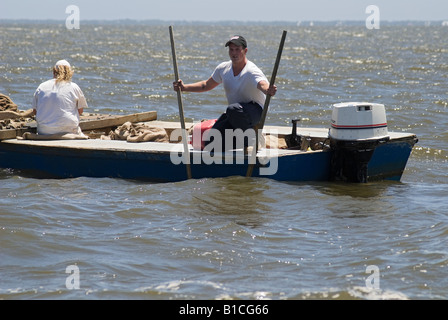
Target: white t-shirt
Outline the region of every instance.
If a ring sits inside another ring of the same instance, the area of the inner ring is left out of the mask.
[[[79,116],[78,109],[87,108],[87,103],[83,93],[77,84],[70,82],[57,82],[54,78],[43,83],[39,86],[34,94],[33,107],[36,111],[37,130],[39,134],[75,133],[76,134],[80,133],[79,124]]]
[[[264,105],[266,97],[257,87],[258,83],[263,80],[268,81],[266,77],[260,69],[251,61],[247,61],[246,65],[242,71],[236,76],[233,75],[232,61],[227,61],[218,65],[212,75],[213,80],[219,83],[223,83],[228,102],[229,105],[235,103],[244,103],[255,102],[262,106]]]

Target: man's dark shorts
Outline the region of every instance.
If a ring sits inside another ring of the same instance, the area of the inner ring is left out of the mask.
[[[212,128],[218,130],[221,134],[223,145],[223,151],[225,147],[225,130],[230,129],[234,130],[237,129],[241,129],[243,132],[254,127],[260,121],[263,108],[259,104],[252,102],[248,103],[237,103],[229,105],[225,113],[220,116]],[[250,142],[245,141],[245,147]],[[212,138],[207,144],[214,140]]]

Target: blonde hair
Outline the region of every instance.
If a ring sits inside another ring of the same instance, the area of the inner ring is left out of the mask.
[[[60,65],[58,66],[54,66],[53,69],[53,73],[54,77],[56,80],[56,82],[65,81],[70,82],[72,78],[74,72],[71,67],[64,65]]]

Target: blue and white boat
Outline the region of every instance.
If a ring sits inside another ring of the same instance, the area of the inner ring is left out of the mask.
[[[275,136],[276,141],[282,140],[287,144],[281,148],[259,148],[255,159],[241,149],[235,149],[220,153],[194,148],[190,143],[188,152],[184,153],[184,144],[168,142],[148,142],[132,143],[125,141],[92,138],[87,140],[32,140],[12,138],[0,141],[0,168],[9,168],[20,174],[46,178],[105,177],[166,182],[182,181],[189,178],[186,168],[188,162],[191,173],[191,178],[196,179],[234,176],[246,176],[250,165],[253,165],[252,177],[261,177],[284,181],[328,181],[337,180],[357,182],[367,182],[382,179],[400,181],[413,147],[419,141],[414,133],[388,132],[383,104],[357,103],[334,104],[330,128],[316,128],[265,126],[263,132],[267,140]],[[148,125],[165,128],[168,133],[180,128],[180,124],[153,120]],[[189,159],[184,158],[186,153]]]

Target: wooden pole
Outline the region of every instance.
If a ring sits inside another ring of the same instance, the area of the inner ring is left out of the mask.
[[[262,113],[261,118],[259,122],[255,127],[255,134],[256,138],[255,145],[253,148],[251,157],[249,159],[253,159],[252,163],[249,163],[248,169],[246,175],[247,177],[251,177],[256,161],[256,156],[258,149],[258,144],[259,132],[261,135],[265,122],[271,98],[271,96],[267,95]],[[272,75],[271,76],[270,86],[274,85],[276,78],[279,65],[284,45],[286,37],[287,31],[284,30],[282,36],[277,55]]]
[[[184,149],[184,158],[186,165],[187,175],[188,179],[192,179],[189,151],[187,137],[186,132],[184,115],[183,108],[181,89],[177,90],[177,95],[179,110],[180,119],[182,132],[182,138]],[[172,53],[175,79],[176,83],[179,79],[179,76],[177,62],[173,32],[173,27],[169,26]]]

